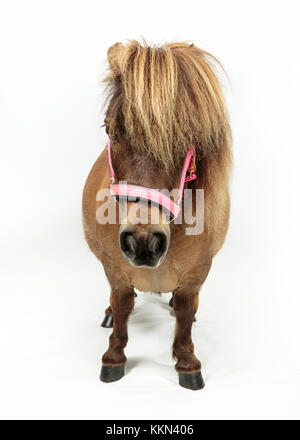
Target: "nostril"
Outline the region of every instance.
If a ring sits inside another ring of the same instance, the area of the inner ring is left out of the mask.
[[[168,247],[168,237],[164,232],[156,231],[149,231],[137,230],[127,227],[119,234],[119,242],[121,250],[128,261],[135,266],[139,266],[156,267],[157,265],[162,259]]]
[[[151,253],[157,256],[161,256],[166,251],[167,247],[167,238],[165,234],[164,233],[160,233],[156,232],[158,233],[153,233],[149,238],[148,244],[149,250]]]
[[[133,255],[135,254],[137,249],[137,245],[136,241],[132,232],[128,232],[124,231],[126,232],[122,232],[120,236],[120,242],[121,248],[124,253],[128,255]]]

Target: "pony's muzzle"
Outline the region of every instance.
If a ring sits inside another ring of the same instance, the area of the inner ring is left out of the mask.
[[[131,225],[127,225],[124,229],[120,230],[120,234],[119,236],[121,249],[126,259],[134,266],[143,266],[151,268],[155,268],[159,266],[167,252],[169,246],[170,238],[168,232],[161,227],[150,228],[146,230],[141,229],[139,226],[135,227]]]

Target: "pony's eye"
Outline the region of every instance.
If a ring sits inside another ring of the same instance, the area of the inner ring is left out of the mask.
[[[109,133],[109,129],[107,124],[105,123],[101,125],[101,129],[103,127],[105,127],[106,134],[108,135]]]

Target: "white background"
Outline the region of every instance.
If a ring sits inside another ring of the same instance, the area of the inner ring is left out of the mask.
[[[0,22],[1,227],[0,368],[0,418],[190,419],[299,418],[300,367],[299,214],[299,75],[299,1],[216,1],[68,1],[11,1],[1,1]],[[192,40],[221,59],[231,80],[225,90],[231,117],[234,139],[234,171],[232,181],[232,209],[230,229],[225,245],[215,260],[200,297],[200,305],[193,331],[196,352],[202,362],[206,388],[196,393],[179,387],[170,352],[175,323],[167,305],[170,295],[139,294],[129,326],[128,365],[126,376],[118,383],[104,384],[98,380],[101,356],[107,347],[110,330],[99,327],[108,303],[109,289],[102,267],[85,245],[81,224],[81,195],[86,176],[105,144],[105,134],[99,128],[103,121],[98,85],[105,68],[106,50],[115,42],[143,36],[151,43],[172,40]]]

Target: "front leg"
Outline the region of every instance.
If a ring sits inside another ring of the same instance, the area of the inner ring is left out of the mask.
[[[177,359],[177,362],[175,366],[176,371],[179,373],[179,384],[184,387],[194,390],[204,388],[204,382],[201,373],[201,364],[194,354],[194,346],[191,335],[191,330],[198,307],[198,289],[190,287],[176,289],[173,296],[173,307],[176,318],[176,326],[175,337],[173,345],[173,357]]]
[[[121,286],[123,287],[113,288],[111,292],[110,303],[111,310],[113,314],[113,331],[109,340],[109,347],[102,358],[103,366],[102,366],[100,379],[105,382],[112,382],[120,379],[124,374],[124,365],[127,359],[124,353],[124,349],[128,340],[128,334],[127,329],[129,316],[134,306],[134,288]]]

